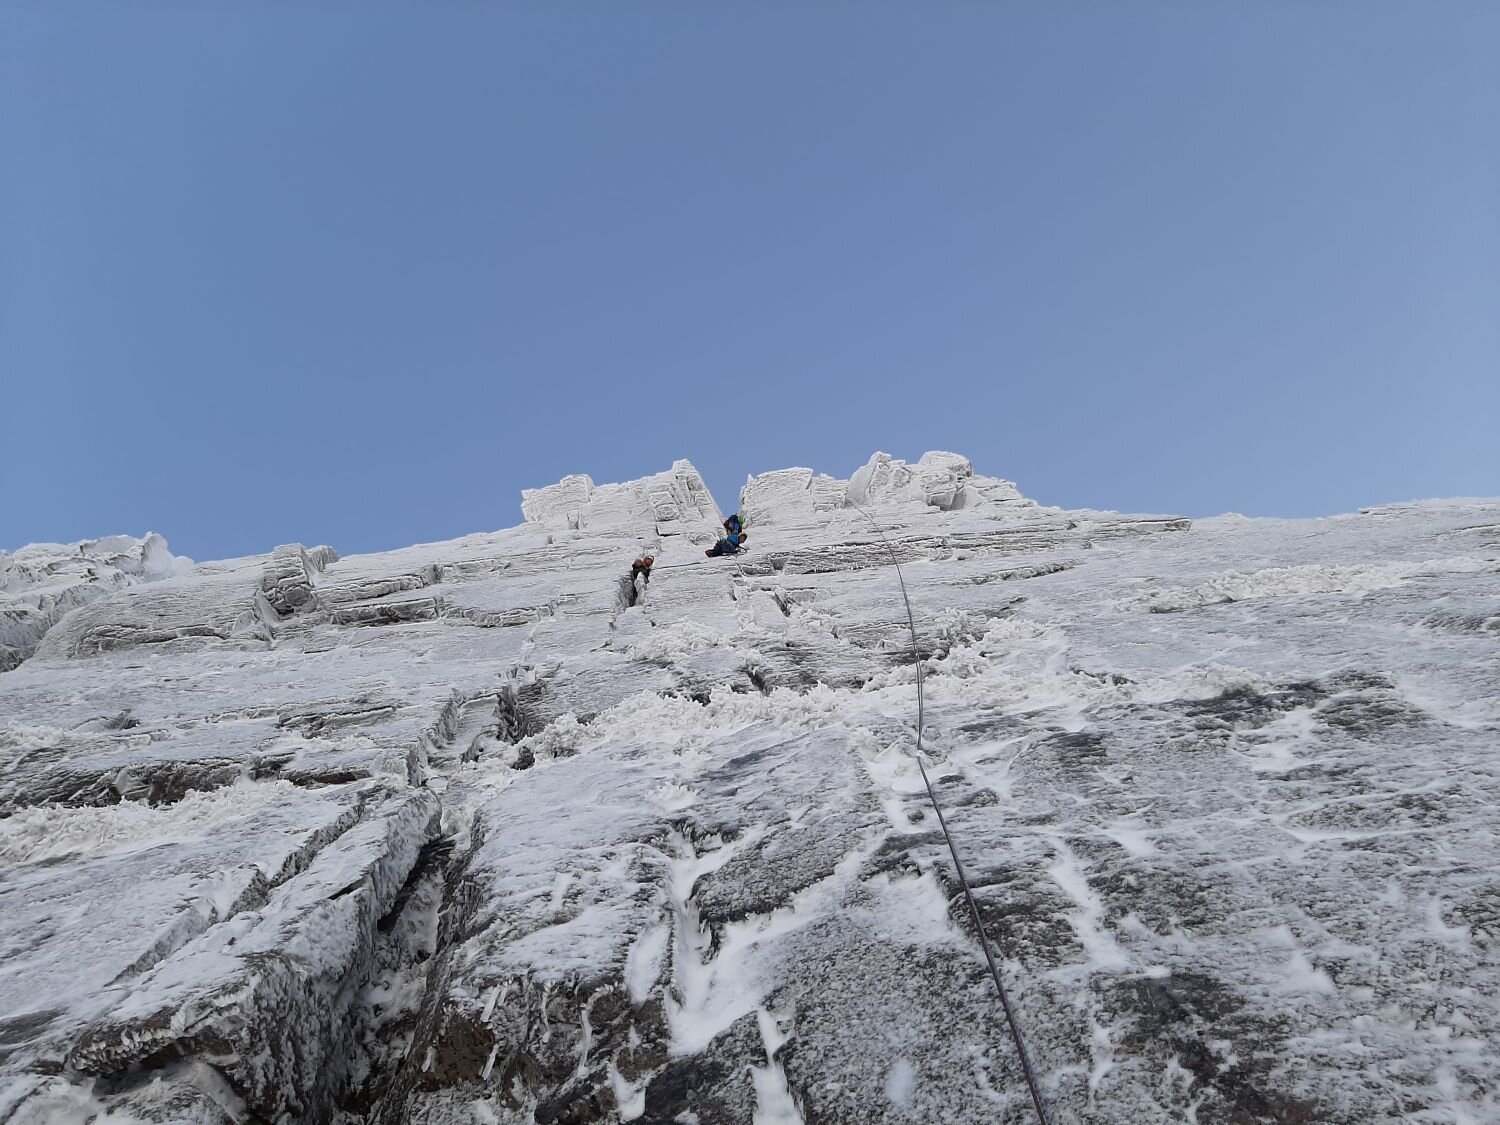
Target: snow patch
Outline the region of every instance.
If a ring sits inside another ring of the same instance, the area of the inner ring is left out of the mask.
[[[757,1021],[767,1058],[766,1066],[751,1068],[757,1103],[752,1125],[804,1125],[804,1118],[792,1095],[783,1067],[777,1056],[787,1037],[779,1028],[777,1018],[765,1008],[757,1009]]]
[[[677,812],[691,807],[701,799],[700,795],[690,787],[676,783],[665,783],[652,792],[651,799],[659,808],[669,812]]]
[[[650,997],[659,979],[672,934],[671,927],[664,923],[645,929],[632,945],[626,961],[625,974],[627,989],[633,1004],[642,1004]]]
[[[1127,967],[1129,960],[1113,934],[1103,928],[1104,908],[1096,893],[1090,887],[1077,858],[1069,848],[1060,841],[1054,841],[1056,859],[1047,871],[1057,885],[1074,900],[1078,909],[1068,915],[1068,920],[1094,969],[1112,971]]]
[[[916,1082],[916,1073],[914,1065],[909,1058],[902,1056],[893,1060],[887,1069],[884,1082],[884,1092],[887,1099],[899,1108],[906,1109],[911,1105]]]

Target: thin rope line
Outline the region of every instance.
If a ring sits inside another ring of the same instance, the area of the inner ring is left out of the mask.
[[[923,733],[925,709],[922,662],[918,644],[913,612],[899,559],[892,543],[879,523],[861,506],[849,501],[873,526],[886,546],[895,567],[907,614],[916,679],[917,709],[916,744],[915,756],[927,794],[936,814],[949,851],[992,978],[1003,1009],[1009,1030],[1021,1063],[1032,1102],[1041,1125],[1048,1125],[1048,1119],[1035,1074],[1014,1012],[993,953],[992,947],[953,837],[923,762]]]

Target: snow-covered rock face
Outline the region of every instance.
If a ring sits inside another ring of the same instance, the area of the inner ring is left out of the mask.
[[[0,672],[11,670],[31,655],[42,636],[68,611],[128,585],[157,580],[190,571],[193,560],[172,555],[163,537],[151,532],[142,540],[123,535],[69,544],[32,544],[12,554],[0,549]]]
[[[912,755],[916,675],[891,553],[901,560],[917,623],[931,772],[968,870],[1056,1123],[1490,1121],[1500,1119],[1500,875],[1500,501],[1430,502],[1323,520],[1180,519],[1038,508],[952,454],[906,464],[878,456],[847,484],[794,469],[750,481],[751,552],[705,560],[720,515],[689,465],[631,485],[595,487],[582,477],[529,494],[522,527],[373,556],[294,546],[109,590],[50,625],[31,657],[0,680],[0,1122],[294,1122],[1028,1122],[1031,1105]],[[659,541],[657,570],[635,606],[623,590],[641,541]]]

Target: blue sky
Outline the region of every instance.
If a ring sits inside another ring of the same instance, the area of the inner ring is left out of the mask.
[[[0,12],[0,546],[153,529],[198,559],[256,552],[288,540],[374,550],[519,522],[519,490],[585,471],[601,482],[644,475],[689,456],[727,506],[746,473],[799,464],[845,477],[879,447],[900,457],[953,448],[1045,503],[1185,513],[1321,514],[1416,497],[1500,492],[1500,3],[854,4],[101,3],[10,1]]]

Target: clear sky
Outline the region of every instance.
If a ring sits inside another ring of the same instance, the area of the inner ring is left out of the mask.
[[[911,458],[930,448],[958,450],[1045,503],[1179,513],[1321,514],[1421,496],[1500,495],[1500,2],[1306,1],[1217,3],[311,3],[7,1],[0,15],[0,546],[157,529],[180,551],[204,559],[326,541],[347,554],[519,523],[519,491],[583,471],[599,482],[637,477],[691,457],[727,507],[747,473],[800,464],[845,477],[876,449]]]

